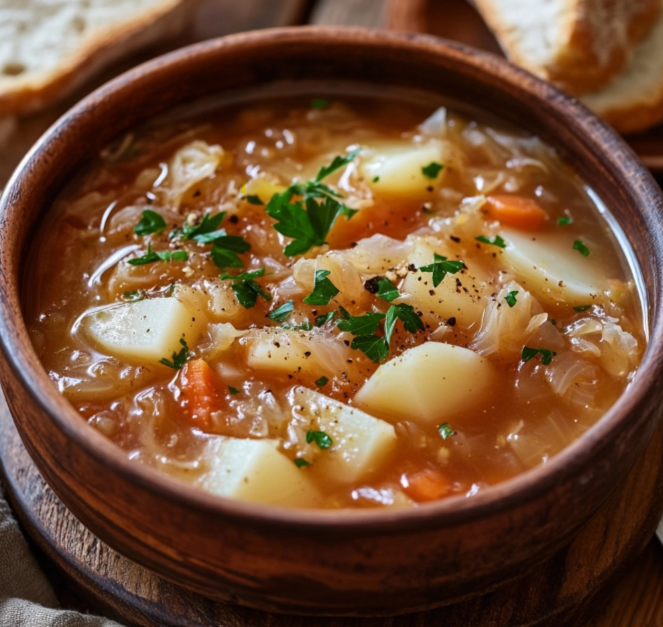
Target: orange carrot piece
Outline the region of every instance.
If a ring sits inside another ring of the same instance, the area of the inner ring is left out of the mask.
[[[404,474],[400,480],[406,494],[416,502],[426,502],[440,499],[447,495],[451,488],[451,484],[447,478],[439,472],[431,469],[426,469],[416,472]]]
[[[541,227],[548,218],[546,211],[539,206],[534,200],[517,196],[497,195],[495,196],[489,196],[483,210],[487,214],[489,218],[499,221],[502,225],[523,229],[537,229]]]
[[[216,382],[216,375],[210,366],[202,358],[186,362],[181,374],[181,404],[185,414],[193,425],[207,432],[211,426],[211,414],[221,408],[221,401]]]

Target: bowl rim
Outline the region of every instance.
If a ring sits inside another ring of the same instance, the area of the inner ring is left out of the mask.
[[[363,531],[400,532],[413,529],[438,528],[476,520],[534,500],[576,474],[592,451],[601,447],[606,438],[612,438],[637,405],[642,402],[663,372],[663,361],[657,351],[663,337],[663,289],[657,286],[650,298],[649,309],[654,305],[648,343],[637,373],[627,389],[609,410],[586,432],[547,462],[479,492],[471,498],[459,495],[413,508],[382,510],[324,510],[289,508],[243,502],[206,493],[153,468],[131,461],[125,452],[87,424],[51,382],[37,355],[28,335],[24,315],[14,319],[6,294],[12,291],[12,278],[0,272],[0,350],[13,374],[30,398],[64,435],[112,472],[168,501],[215,516],[219,520],[238,520],[252,526],[347,533]],[[345,44],[375,48],[383,46],[397,48],[402,52],[415,49],[427,52],[433,57],[452,59],[466,70],[474,69],[477,83],[490,71],[517,93],[533,97],[567,122],[574,133],[584,136],[584,143],[599,150],[610,144],[611,153],[603,154],[604,162],[622,176],[612,186],[630,187],[645,207],[645,194],[656,199],[659,211],[663,208],[663,197],[651,175],[617,134],[575,99],[497,56],[464,45],[430,36],[355,27],[303,26],[268,29],[236,34],[188,46],[148,61],[120,75],[94,91],[71,108],[45,132],[16,168],[0,199],[0,237],[4,240],[13,197],[20,191],[22,176],[29,167],[40,165],[45,149],[62,134],[70,132],[78,116],[95,107],[110,95],[121,97],[152,74],[164,72],[177,63],[192,64],[230,50],[238,51],[256,44],[269,45],[279,42],[324,46]],[[663,260],[663,236],[658,234],[657,254]],[[32,369],[28,355],[40,367]],[[655,221],[644,216],[651,226]]]

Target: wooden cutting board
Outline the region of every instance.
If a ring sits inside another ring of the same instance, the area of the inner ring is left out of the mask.
[[[504,56],[496,40],[479,14],[467,0],[390,0],[386,16],[386,26],[391,29],[425,33],[453,40]],[[627,141],[647,166],[654,172],[663,173],[663,124],[646,132],[625,137]]]

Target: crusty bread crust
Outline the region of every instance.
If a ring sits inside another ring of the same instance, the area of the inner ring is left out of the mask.
[[[129,19],[94,33],[83,40],[74,52],[64,57],[53,70],[39,72],[28,72],[24,75],[13,77],[0,76],[0,115],[29,112],[41,109],[64,98],[102,68],[119,59],[155,42],[178,34],[188,22],[190,17],[199,4],[199,0],[162,0],[158,5],[144,10]]]
[[[592,92],[608,84],[626,65],[635,46],[655,22],[661,10],[661,0],[559,0],[561,21],[556,41],[551,42],[551,54],[545,63],[535,63],[522,47],[522,33],[504,19],[502,0],[473,0],[496,35],[507,56],[517,64],[575,94]],[[528,10],[537,11],[537,2],[532,1]]]

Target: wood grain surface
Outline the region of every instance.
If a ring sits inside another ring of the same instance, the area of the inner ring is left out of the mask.
[[[314,626],[334,627],[345,625],[368,627],[383,625],[394,627],[453,625],[440,614],[358,621],[351,619],[303,619],[275,617],[250,610],[217,605],[175,587],[113,552],[85,529],[64,507],[47,487],[30,462],[9,420],[3,401],[0,410],[0,452],[12,485],[14,503],[23,509],[23,521],[50,558],[46,565],[64,600],[109,614],[136,625],[220,625],[224,627],[265,626]],[[306,18],[315,23],[354,24],[383,27],[389,19],[388,0],[321,0],[317,2],[254,0],[230,1],[210,0],[189,40],[195,40],[236,31],[296,21]],[[634,567],[627,571],[625,565],[607,570],[612,584],[594,597],[594,607],[602,607],[601,616],[592,624],[598,627],[657,627],[663,624],[663,550],[653,539]],[[0,188],[18,161],[33,142],[73,101],[58,108],[20,121],[0,120]],[[660,497],[660,478],[655,487],[639,480],[633,485],[627,507],[637,507],[652,489]],[[589,559],[582,566],[599,574],[606,564],[605,554]],[[609,549],[617,542],[629,544],[628,536],[619,533],[611,537],[604,527],[601,537],[609,540],[602,548]],[[463,625],[479,625],[477,610],[465,609]],[[521,604],[528,605],[530,591],[520,588],[512,591]],[[641,529],[638,541],[641,545],[653,530],[650,519]],[[172,44],[164,48],[149,51],[131,63],[139,61],[170,48]],[[127,68],[123,65],[114,67],[97,83]],[[538,580],[547,588],[553,583],[544,577]],[[458,2],[454,0],[437,0],[441,5]],[[649,465],[650,480],[655,476]],[[566,564],[568,555],[559,561]],[[578,624],[587,623],[584,616]],[[502,623],[514,627],[516,623]]]

